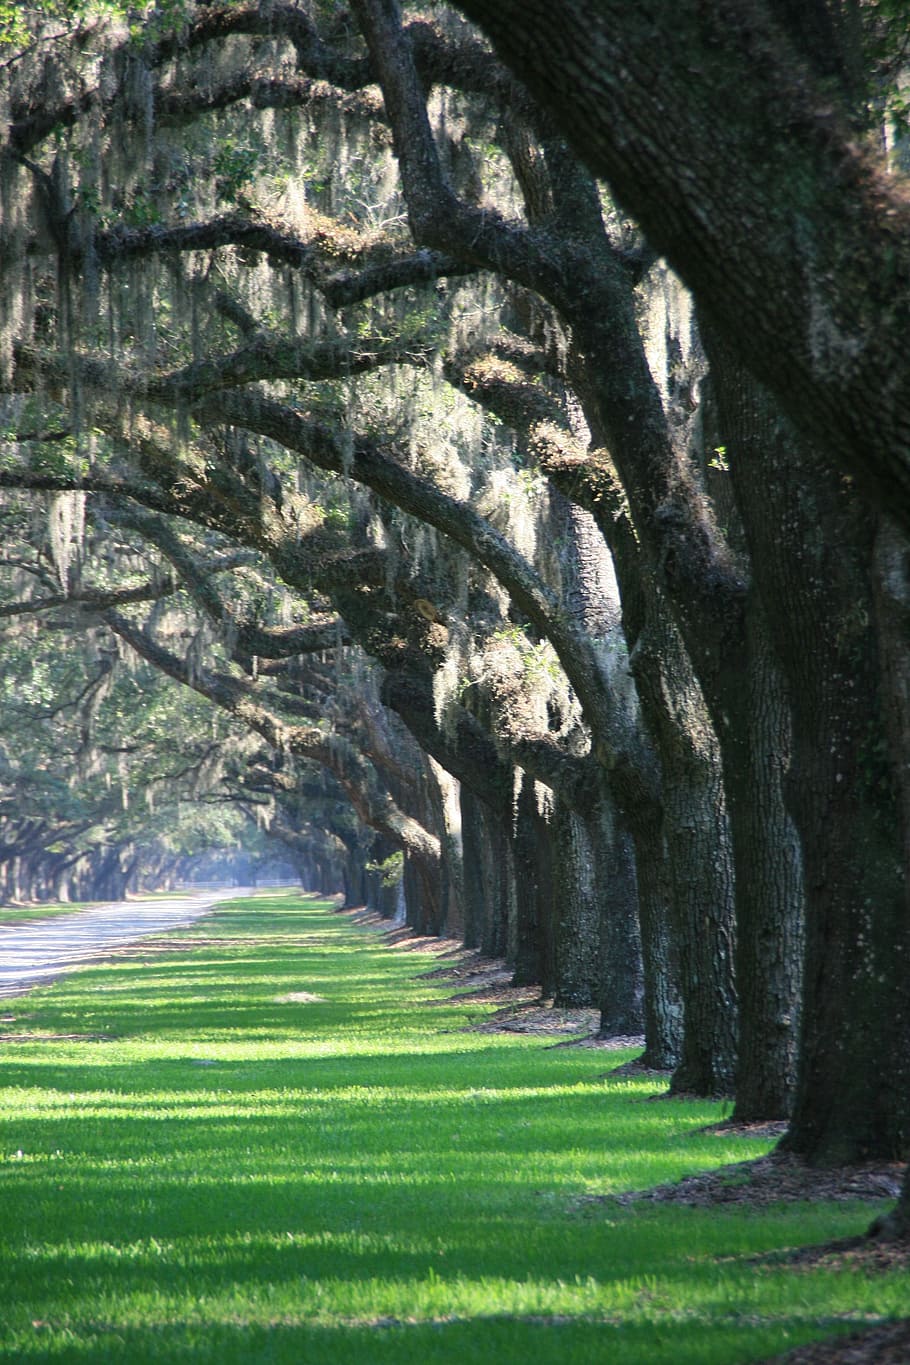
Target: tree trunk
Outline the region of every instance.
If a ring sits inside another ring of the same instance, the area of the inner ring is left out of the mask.
[[[751,370],[768,384],[799,427],[845,471],[863,481],[906,529],[910,522],[910,369],[904,361],[910,329],[910,212],[905,189],[838,107],[837,90],[807,64],[781,27],[781,6],[769,0],[720,6],[685,0],[665,8],[631,5],[625,0],[568,0],[557,6],[538,0],[459,0],[459,7],[484,28],[503,60],[525,81],[595,174],[606,179],[657,250],[668,258]]]
[[[459,787],[458,781],[439,763],[429,756],[426,760],[434,796],[432,802],[440,836],[444,907],[442,931],[450,937],[463,939],[465,924],[463,893],[463,855]]]
[[[662,815],[655,809],[648,820],[641,811],[632,828],[635,851],[643,970],[645,1051],[641,1059],[641,1065],[658,1070],[673,1070],[679,1065],[683,1046],[683,1008],[678,951],[671,918],[671,882]],[[607,1034],[611,1031],[609,1017],[601,1017],[601,1032]]]
[[[514,922],[510,929],[510,958],[514,968],[512,985],[540,985],[544,995],[551,994],[554,983],[554,908],[553,861],[554,831],[538,806],[537,783],[526,774],[522,774],[516,803],[512,844],[512,861],[515,883]]]
[[[440,860],[433,865],[405,851],[403,880],[407,925],[419,935],[437,936],[444,932],[445,891]]]
[[[730,808],[736,878],[737,924],[736,971],[740,1026],[733,1119],[743,1122],[789,1118],[796,1088],[797,1047],[804,940],[802,869],[798,838],[784,801],[783,781],[790,756],[790,712],[776,660],[772,659],[759,604],[751,602],[745,617],[749,642],[740,735],[725,745],[725,788]]]
[[[658,631],[654,622],[640,636],[631,660],[643,709],[658,744],[664,776],[664,824],[672,881],[672,900],[684,1017],[681,1057],[672,1082],[673,1090],[704,1095],[728,1095],[733,1093],[737,1043],[737,1005],[734,978],[735,925],[731,849],[717,742],[679,635],[665,612]]]
[[[484,867],[482,848],[484,835],[483,828],[483,817],[481,804],[468,787],[462,785],[459,800],[461,815],[463,862],[463,894],[464,916],[463,941],[466,948],[478,948],[484,935],[484,925],[489,913],[489,898],[483,875]]]
[[[348,850],[344,859],[342,872],[344,899],[342,908],[349,909],[362,907],[368,902],[367,876],[364,857],[359,850]]]
[[[70,889],[73,866],[77,859],[63,855],[54,861],[51,872],[51,881],[53,898],[61,903],[67,903],[71,900]]]
[[[617,508],[611,499],[592,501],[595,522],[612,554],[622,596],[622,632],[617,629],[618,596],[601,643],[610,659],[615,679],[614,705],[632,713],[640,703],[644,721],[642,751],[651,745],[659,758],[663,800],[643,782],[627,782],[628,772],[612,770],[607,774],[635,846],[644,983],[645,1064],[658,1069],[678,1068],[675,1084],[702,1094],[728,1093],[733,1082],[736,1027],[729,839],[723,805],[716,746],[688,659],[644,560],[626,508]],[[707,931],[718,933],[717,951]]]
[[[910,924],[907,917],[901,812],[886,720],[888,697],[876,635],[873,593],[875,520],[833,470],[798,437],[767,396],[726,354],[714,359],[724,372],[718,391],[729,436],[730,466],[768,627],[787,680],[792,705],[793,755],[786,796],[802,845],[806,901],[806,950],[797,1096],[786,1146],[821,1165],[896,1155],[906,1146],[910,1117]],[[736,393],[736,401],[725,405],[724,396]]]
[[[910,1241],[910,1167],[905,1174],[901,1193],[896,1207],[887,1214],[874,1221],[869,1231],[871,1235]]]
[[[601,921],[606,916],[610,887],[608,879],[609,871],[602,857],[604,851],[595,840],[591,822],[557,804],[553,817],[558,874],[554,881],[554,925],[555,929],[553,995],[555,1005],[568,1008],[597,1007],[601,992]]]
[[[595,1001],[600,1010],[600,1036],[633,1035],[642,1032],[645,1022],[644,1004],[645,986],[634,845],[629,833],[619,825],[615,810],[605,801],[585,823],[594,849],[595,877],[605,883],[600,889],[598,938],[599,944],[599,970]]]
[[[646,597],[650,629],[658,631],[664,656],[662,688],[651,688],[647,714],[663,763],[668,845],[676,888],[683,888],[680,954],[685,975],[694,936],[705,933],[690,907],[694,841],[686,832],[687,812],[693,810],[695,770],[683,754],[703,755],[699,762],[720,762],[722,774],[705,780],[723,788],[726,819],[719,822],[716,846],[703,837],[702,857],[730,861],[723,871],[724,895],[735,897],[735,933],[722,909],[716,924],[718,962],[726,972],[742,972],[746,990],[736,1016],[732,987],[717,980],[713,1024],[719,1048],[737,1036],[736,1084],[731,1086],[743,1115],[780,1118],[788,1115],[793,1097],[796,995],[791,949],[799,946],[798,859],[781,792],[781,774],[770,747],[786,741],[786,702],[750,602],[745,574],[727,533],[722,533],[700,492],[700,472],[683,436],[691,420],[684,398],[705,362],[685,323],[691,306],[674,277],[659,272],[645,287],[650,323],[646,339],[639,325],[629,279],[606,260],[591,287],[599,289],[599,308],[592,308],[590,295],[576,322],[581,345],[587,351],[586,402],[598,413],[641,540],[637,569]],[[693,1028],[692,1006],[705,999],[707,963],[690,962],[698,987],[686,1008]],[[684,1056],[679,1083],[706,1073],[704,1060],[694,1071]],[[712,1086],[726,1092],[728,1067],[723,1059]],[[779,959],[768,947],[778,936],[784,938]],[[688,431],[689,446],[702,439],[700,431]],[[688,697],[698,692],[701,698],[694,709]],[[636,417],[630,410],[630,393],[635,393]],[[729,1033],[721,1021],[729,1014]]]
[[[667,884],[652,865],[644,869],[639,883],[636,878],[636,857],[652,863],[658,849],[660,870],[666,863],[658,806],[645,798],[642,783],[631,800],[615,774],[605,773],[599,803],[577,834],[585,847],[582,864],[592,867],[589,896],[598,898],[596,938],[599,943],[599,985],[593,996],[601,1011],[601,1036],[638,1033],[644,1026],[649,1064],[666,1068],[678,1062],[680,1023],[675,967],[671,963],[667,934]],[[639,747],[643,760],[647,742],[627,664],[628,650],[622,624],[623,612],[610,545],[592,514],[551,486],[551,514],[562,549],[559,558],[563,594],[570,616],[599,644],[616,709],[625,713],[640,736]],[[577,995],[579,988],[567,979],[559,994]],[[623,830],[619,808],[621,797],[629,829]],[[633,822],[639,831],[637,839],[630,832]],[[653,840],[647,832],[657,826]]]
[[[514,893],[511,863],[511,833],[504,821],[473,795],[469,788],[463,785],[461,789],[462,833],[464,862],[465,946],[478,948],[487,957],[506,957],[508,939],[509,907]]]

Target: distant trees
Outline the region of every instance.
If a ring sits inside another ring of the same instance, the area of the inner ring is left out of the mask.
[[[740,1118],[793,1116],[789,1145],[818,1161],[903,1151],[910,1099],[910,934],[906,912],[906,582],[904,533],[843,481],[858,466],[856,383],[877,413],[899,488],[902,374],[893,350],[887,393],[860,312],[841,315],[840,266],[858,222],[822,255],[820,185],[831,158],[872,212],[871,152],[848,157],[844,133],[860,100],[838,70],[815,72],[816,36],[791,20],[786,60],[741,81],[724,138],[702,95],[724,61],[768,51],[766,17],[682,15],[685,43],[671,59],[643,18],[572,4],[558,33],[545,6],[529,14],[552,45],[544,70],[534,41],[518,51],[509,6],[468,5],[530,86],[521,86],[451,10],[402,19],[391,0],[355,0],[348,12],[248,3],[202,4],[125,20],[42,21],[5,68],[10,119],[2,157],[5,431],[0,477],[12,516],[41,505],[51,528],[16,532],[42,571],[4,566],[8,621],[51,620],[109,659],[118,688],[133,657],[216,708],[221,787],[240,810],[261,807],[312,883],[393,908],[399,866],[409,922],[508,955],[518,976],[566,1002],[600,1004],[605,1029],[645,1032],[647,1061],[675,1067],[676,1089],[735,1094]],[[713,173],[754,137],[763,80],[804,111],[796,147],[784,114],[757,144],[788,174],[776,199],[764,181],[747,216],[745,170],[719,204]],[[673,81],[706,53],[674,128],[648,102],[647,56]],[[698,307],[596,179],[602,170],[692,284]],[[899,193],[880,167],[874,205],[896,235],[889,290],[901,274]],[[828,83],[835,112],[823,119],[807,96],[809,76]],[[880,221],[855,268],[879,269]],[[601,89],[615,115],[608,131],[588,108]],[[761,250],[746,262],[741,226],[753,221]],[[903,304],[889,293],[883,331],[898,326]],[[149,731],[173,728],[163,709]]]
[[[15,598],[0,601],[4,669],[0,686],[0,874],[4,900],[121,898],[128,889],[166,884],[189,855],[206,848],[232,844],[248,821],[218,779],[251,748],[245,737],[177,696],[154,671],[141,667],[101,628],[96,614],[106,600],[167,596],[175,584],[161,580],[106,591],[85,584],[63,590],[33,528],[31,543],[15,542],[9,504],[4,515],[6,578],[18,579]]]

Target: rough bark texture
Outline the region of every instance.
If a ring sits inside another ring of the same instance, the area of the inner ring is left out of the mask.
[[[749,1066],[741,1066],[743,1112],[779,1117],[787,1113],[792,1100],[794,1008],[782,1005],[780,967],[750,949],[790,921],[796,872],[794,839],[780,837],[784,818],[778,770],[767,759],[771,713],[783,724],[779,686],[766,654],[751,655],[756,630],[750,619],[746,577],[711,515],[683,439],[686,421],[671,401],[671,390],[683,387],[669,372],[668,357],[675,347],[690,348],[688,336],[653,336],[655,356],[649,358],[636,315],[631,281],[608,246],[593,207],[586,219],[589,275],[579,301],[563,303],[586,357],[573,371],[593,431],[602,435],[622,480],[637,538],[632,548],[619,532],[615,512],[602,496],[593,496],[599,523],[615,550],[624,597],[643,596],[654,622],[670,610],[692,663],[665,670],[663,686],[649,690],[649,724],[659,746],[669,801],[677,799],[671,787],[680,751],[700,749],[699,734],[684,735],[691,718],[683,672],[695,673],[716,734],[729,794],[730,841],[719,844],[741,863],[736,880],[736,917],[742,923],[748,986],[740,1035]],[[686,886],[692,879],[692,843],[671,837],[668,843],[671,862],[678,854],[688,866],[675,875],[674,886]],[[592,188],[578,171],[563,178],[573,186],[573,199],[591,204]],[[627,634],[634,643],[637,628],[626,610]],[[675,284],[660,277],[652,287],[673,291]],[[733,937],[729,934],[718,949],[722,958]],[[705,855],[716,863],[716,851],[705,846]]]
[[[368,878],[363,857],[350,851],[344,860],[342,868],[343,896],[343,908],[350,909],[361,907],[367,904],[370,898]]]
[[[600,1030],[602,1034],[637,1034],[643,1030],[645,1022],[645,987],[634,844],[628,831],[619,826],[615,810],[605,800],[588,823],[588,835],[595,849],[600,849],[597,865],[605,884],[598,888],[601,898],[599,921],[599,988],[596,1001],[600,1009]],[[657,991],[667,990],[667,985],[658,985]]]
[[[438,814],[443,866],[445,873],[445,910],[444,931],[448,937],[462,937],[464,930],[463,863],[459,785],[456,779],[448,773],[442,765],[430,758],[428,764],[437,793],[436,805]]]
[[[910,1103],[908,990],[910,947],[903,855],[902,817],[886,719],[890,697],[877,642],[873,587],[876,520],[838,476],[798,435],[763,391],[740,374],[738,398],[727,413],[731,467],[770,632],[788,684],[792,705],[793,755],[786,796],[802,845],[806,903],[806,952],[797,1098],[787,1146],[821,1164],[894,1156],[906,1146]]]
[[[463,893],[464,915],[463,941],[466,948],[478,948],[482,941],[489,908],[485,885],[483,880],[484,862],[482,853],[483,829],[483,818],[480,804],[468,788],[462,786],[460,793],[463,860]]]
[[[903,864],[905,871],[910,867],[910,544],[901,530],[890,518],[882,517],[879,521],[874,549],[873,592],[882,675],[884,721],[888,737],[898,804],[900,808],[903,839]]]
[[[616,1033],[638,1033],[642,1025],[642,967],[633,846],[627,831],[620,828],[615,785],[605,775],[599,784],[597,801],[589,815],[574,815],[558,806],[556,818],[564,827],[567,857],[563,904],[557,907],[557,1004],[600,1005],[602,1027]],[[551,533],[560,545],[559,563],[563,595],[569,615],[598,645],[617,711],[627,713],[630,732],[641,725],[626,659],[618,587],[609,548],[591,514],[550,487]]]
[[[509,958],[514,966],[513,985],[541,984],[545,994],[551,993],[555,973],[554,950],[555,943],[553,865],[553,831],[538,806],[534,781],[523,775],[515,804],[512,856],[515,875],[514,919],[510,927]]]
[[[505,957],[508,949],[508,929],[514,897],[514,884],[510,831],[507,822],[495,814],[463,786],[461,790],[462,831],[464,857],[465,945],[479,948],[484,955],[492,957]]]
[[[557,7],[538,0],[460,0],[460,8],[484,28],[502,57],[554,117],[592,170],[603,177],[692,289],[701,306],[753,370],[771,387],[797,424],[908,526],[910,522],[910,369],[903,362],[905,338],[910,330],[910,206],[904,184],[892,180],[872,149],[862,146],[836,101],[775,20],[772,3],[737,0],[714,6],[685,0],[669,9],[628,5],[624,0],[571,0]]]
[[[680,985],[680,966],[676,937],[672,930],[670,871],[664,836],[663,821],[655,810],[650,821],[642,815],[631,827],[635,850],[644,986],[644,1021],[645,1051],[641,1060],[645,1066],[660,1070],[676,1069],[681,1059],[683,1044],[683,997]],[[612,1032],[608,1016],[601,1021],[602,1033]]]
[[[902,1239],[910,1240],[910,1168],[908,1168],[898,1203],[888,1218],[888,1232]]]
[[[736,975],[740,1015],[734,1118],[739,1122],[786,1118],[791,1112],[797,1080],[797,1048],[804,939],[802,868],[799,841],[785,804],[783,784],[790,756],[790,714],[777,663],[771,654],[760,609],[756,603],[747,613],[749,640],[748,663],[743,685],[746,696],[745,742],[739,746],[739,763],[725,762],[725,788],[730,806],[737,888]]]
[[[606,913],[610,889],[607,879],[609,871],[599,856],[600,852],[593,840],[589,823],[557,803],[552,816],[556,871],[553,880],[554,903],[553,908],[555,936],[553,958],[552,992],[555,1004],[568,1007],[591,1007],[599,1001],[598,983],[601,969],[599,947],[601,917]]]
[[[708,1094],[729,1091],[733,1070],[731,1049],[737,1023],[730,949],[733,941],[730,868],[724,857],[729,850],[725,819],[716,802],[719,785],[717,758],[702,704],[691,710],[694,684],[691,667],[643,558],[625,501],[615,490],[614,478],[585,480],[593,471],[570,463],[553,470],[563,488],[584,499],[613,555],[622,596],[622,635],[611,625],[602,643],[611,661],[614,692],[624,709],[638,710],[633,673],[644,719],[642,750],[658,757],[664,777],[661,793],[676,780],[681,755],[704,753],[705,741],[713,752],[705,771],[709,787],[694,795],[691,768],[685,791],[667,807],[655,786],[625,785],[623,772],[610,768],[611,783],[635,846],[645,997],[646,1064],[665,1070],[683,1063],[679,1076],[685,1088]],[[699,906],[709,907],[708,920],[720,926],[724,945],[712,963]],[[696,935],[694,943],[708,965],[699,978],[697,962],[681,940],[688,924]],[[670,668],[663,670],[660,656],[664,634],[672,643]],[[703,818],[692,820],[688,802],[701,811]],[[682,1002],[691,995],[692,1003],[687,1016]],[[696,840],[690,835],[696,826],[702,832]],[[712,842],[711,828],[722,842]]]
[[[673,925],[677,944],[684,1023],[681,1057],[672,1083],[675,1090],[705,1094],[733,1094],[737,1047],[737,1004],[734,977],[735,923],[730,838],[717,743],[687,657],[673,625],[666,617],[658,639],[655,626],[639,638],[632,662],[645,715],[661,736],[660,748],[664,772],[664,828],[672,880]]]

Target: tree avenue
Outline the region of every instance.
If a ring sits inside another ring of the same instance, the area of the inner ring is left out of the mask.
[[[910,1098],[910,1005],[907,471],[903,180],[872,149],[898,82],[899,5],[849,34],[833,6],[682,6],[673,44],[630,8],[575,0],[562,7],[464,4],[512,70],[455,10],[354,0],[349,8],[219,1],[135,10],[47,3],[11,21],[2,52],[5,141],[0,152],[0,483],[4,491],[2,857],[7,896],[97,894],[176,873],[181,855],[257,826],[278,843],[306,884],[484,948],[561,1003],[598,1006],[605,1033],[644,1033],[646,1065],[671,1068],[676,1091],[733,1096],[738,1119],[790,1119],[786,1146],[818,1164],[906,1156]],[[907,1233],[906,1196],[888,1229]]]

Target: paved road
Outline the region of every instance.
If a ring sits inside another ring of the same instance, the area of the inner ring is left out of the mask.
[[[246,894],[243,889],[230,889],[171,899],[137,900],[108,904],[39,922],[20,926],[0,926],[0,998],[22,994],[35,984],[46,982],[79,965],[105,955],[110,949],[130,943],[149,935],[160,934],[190,923],[206,913],[220,900]]]

